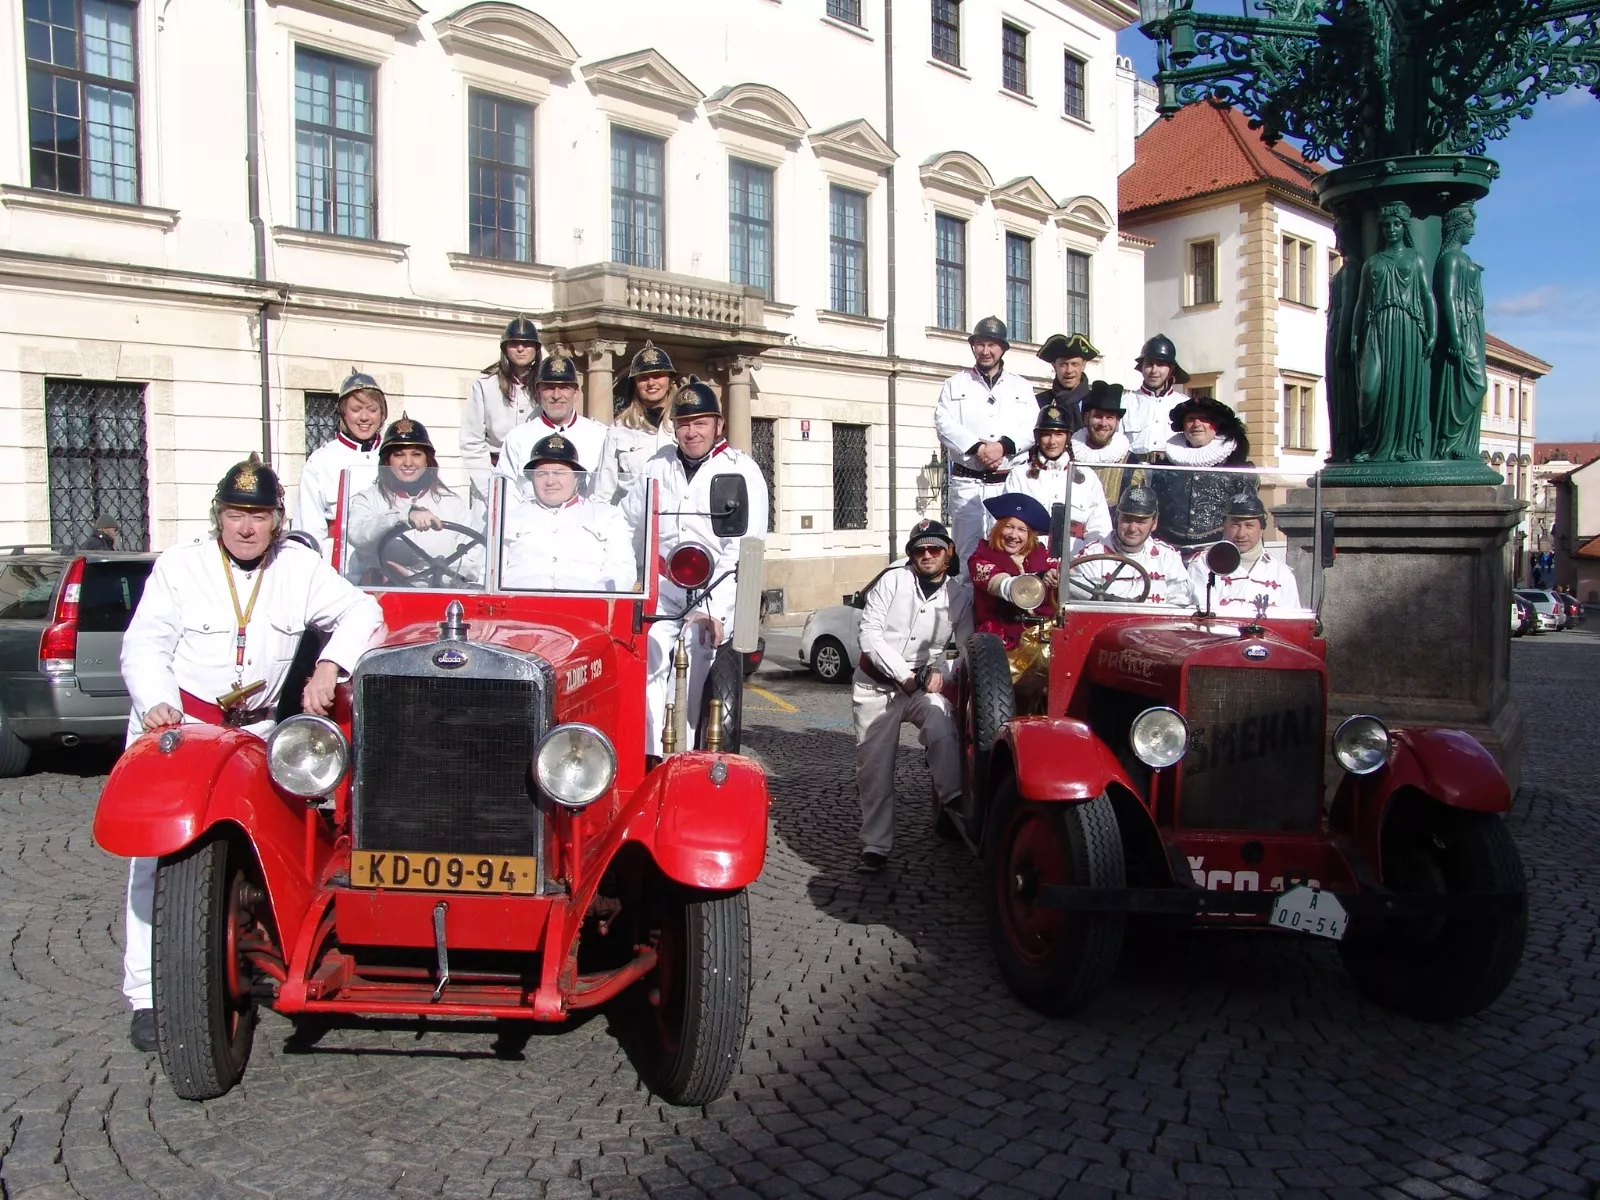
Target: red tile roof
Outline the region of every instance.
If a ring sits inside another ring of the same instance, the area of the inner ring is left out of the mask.
[[[1537,465],[1563,461],[1571,464],[1574,468],[1585,465],[1600,458],[1600,442],[1555,442],[1537,441],[1534,446],[1533,463]]]
[[[1155,121],[1135,142],[1135,162],[1119,178],[1119,213],[1124,217],[1141,210],[1261,182],[1269,182],[1288,189],[1314,204],[1311,181],[1325,169],[1308,161],[1287,141],[1268,147],[1258,132],[1250,130],[1246,117],[1233,109],[1206,102],[1185,106],[1172,119]]]

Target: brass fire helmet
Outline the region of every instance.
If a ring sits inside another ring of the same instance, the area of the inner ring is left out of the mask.
[[[1015,699],[1015,711],[1020,715],[1042,714],[1046,706],[1048,694],[1051,622],[1045,619],[1026,617],[1024,627],[1017,646],[1007,652]],[[1038,576],[1020,576],[1013,581],[1011,602],[1028,613],[1036,609],[1046,600],[1046,586]]]

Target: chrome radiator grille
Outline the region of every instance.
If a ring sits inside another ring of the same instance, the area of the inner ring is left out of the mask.
[[[1318,672],[1204,667],[1192,667],[1186,674],[1185,716],[1190,726],[1190,747],[1183,761],[1178,816],[1180,825],[1187,828],[1280,831],[1307,831],[1317,827],[1320,812],[1324,718],[1321,679]]]
[[[540,816],[530,775],[530,760],[542,732],[543,712],[540,691],[531,679],[366,674],[359,679],[354,734],[356,757],[353,797],[354,847],[372,850],[461,854],[536,855]]]

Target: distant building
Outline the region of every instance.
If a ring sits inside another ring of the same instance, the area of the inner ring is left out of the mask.
[[[1553,548],[1556,585],[1565,588],[1585,602],[1600,602],[1600,456],[1552,479],[1554,507],[1551,537]]]
[[[1600,564],[1600,548],[1588,545],[1596,539],[1583,534],[1600,534],[1600,521],[1582,521],[1585,509],[1577,503],[1576,490],[1582,487],[1583,480],[1572,480],[1576,472],[1600,459],[1600,442],[1537,442],[1532,453],[1528,549],[1534,563],[1543,555],[1550,554],[1554,581],[1575,588],[1594,572],[1580,569],[1591,562]],[[1574,591],[1581,599],[1591,599],[1587,591]],[[1589,479],[1591,491],[1600,480]],[[1536,578],[1531,568],[1527,579]],[[1588,509],[1594,508],[1591,496]],[[1563,503],[1563,492],[1569,493]],[[1576,553],[1588,549],[1588,554]]]

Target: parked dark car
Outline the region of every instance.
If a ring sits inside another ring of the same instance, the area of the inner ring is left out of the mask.
[[[155,559],[155,554],[106,551],[73,552],[34,547],[18,547],[0,555],[0,777],[13,777],[26,769],[33,747],[52,743],[69,746],[88,741],[119,742],[125,735],[130,699],[120,673],[121,641]]]
[[[1514,637],[1518,637],[1541,632],[1537,612],[1529,602],[1519,597],[1513,597],[1513,618],[1512,632]]]
[[[1557,588],[1553,593],[1566,607],[1569,627],[1584,622],[1586,615],[1584,607],[1572,593]]]

